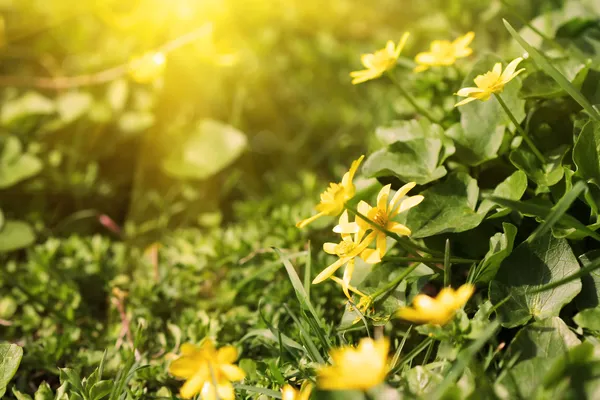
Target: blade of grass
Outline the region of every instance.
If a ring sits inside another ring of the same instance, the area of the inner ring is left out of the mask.
[[[302,309],[307,310],[312,317],[314,323],[310,323],[323,345],[327,350],[332,347],[325,328],[316,311],[312,305],[302,283],[289,259],[277,248],[273,248],[274,250],[279,256],[284,265]]]
[[[522,202],[493,196],[490,196],[489,199],[498,204],[503,206],[520,212],[524,214],[534,215],[543,219],[547,219],[549,214],[552,212],[553,208],[532,204]],[[573,217],[568,214],[563,214],[559,221],[563,225],[577,230],[599,241],[600,241],[600,235]]]
[[[390,365],[395,366],[397,363],[400,357],[401,352],[403,349],[408,338],[409,337],[413,327],[411,324],[403,336],[403,338],[394,355],[390,363]]]
[[[393,367],[390,372],[392,375],[398,372],[400,369],[402,367],[409,362],[418,355],[434,341],[434,339],[429,337],[424,340],[418,345],[409,352],[406,356],[399,360],[398,364]]]
[[[545,219],[526,240],[530,243],[540,236],[542,236],[548,232],[566,213],[572,204],[578,197],[581,193],[587,189],[587,185],[583,181],[579,181],[557,202]]]
[[[594,108],[577,88],[557,70],[545,56],[522,38],[510,24],[510,23],[503,18],[504,25],[511,35],[528,53],[532,58],[540,67],[547,74],[559,84],[576,102],[580,104],[585,111],[596,121],[600,121],[600,113]]]
[[[247,385],[234,383],[233,385],[235,389],[245,390],[249,392],[261,394],[268,396],[269,398],[282,399],[282,395],[281,392],[275,391],[270,389],[258,387]]]
[[[286,304],[284,304],[284,308],[285,308],[289,316],[293,319],[299,330],[305,346],[306,350],[313,360],[313,361],[321,364],[325,364],[325,361],[319,352],[317,348],[309,334],[303,326],[301,322],[298,318]]]
[[[447,287],[450,285],[451,275],[450,248],[450,243],[449,239],[446,239],[445,246],[444,267],[444,286]]]
[[[308,299],[310,299],[311,277],[312,262],[311,247],[311,243],[309,240],[307,247],[307,252],[305,265],[304,276],[304,288]]]

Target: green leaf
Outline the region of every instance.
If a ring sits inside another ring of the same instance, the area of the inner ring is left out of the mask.
[[[411,237],[418,238],[427,237],[443,233],[463,232],[474,228],[480,224],[485,216],[475,212],[479,191],[476,180],[465,173],[459,172],[449,175],[445,181],[434,186],[421,193],[424,197],[423,202],[409,211],[407,217],[407,225],[412,231]]]
[[[89,93],[81,92],[68,92],[58,96],[56,100],[56,107],[62,121],[66,123],[73,122],[87,112],[93,103],[93,98]]]
[[[600,123],[595,121],[589,121],[584,127],[578,137],[573,149],[573,160],[577,168],[576,175],[582,178],[587,182],[595,185],[600,188]]]
[[[528,53],[535,62],[551,77],[559,84],[561,88],[567,92],[590,116],[596,120],[600,121],[600,114],[574,86],[569,81],[566,77],[549,62],[547,58],[537,50],[526,42],[514,29],[506,20],[503,20],[505,27],[513,37]]]
[[[24,117],[42,115],[49,115],[55,113],[55,105],[53,101],[36,92],[28,92],[18,98],[4,102],[0,116],[0,120],[3,125],[8,125]]]
[[[14,185],[39,173],[42,168],[42,163],[38,158],[30,154],[22,152],[22,147],[20,142],[15,136],[10,136],[5,139],[4,145],[0,154],[0,190]]]
[[[192,134],[180,148],[175,150],[162,164],[164,171],[176,178],[206,179],[225,168],[241,155],[247,144],[247,140],[245,135],[233,127],[214,120],[203,120],[196,131]]]
[[[582,285],[582,290],[576,299],[577,307],[580,309],[592,308],[600,306],[600,270],[595,270],[581,277]],[[588,267],[593,262],[591,261],[600,259],[600,250],[596,249],[579,256],[579,260],[584,268]]]
[[[543,165],[536,157],[524,144],[522,146],[512,151],[509,158],[512,164],[527,175],[530,179],[538,185],[538,191],[547,191],[547,188],[556,184],[561,180],[564,175],[564,170],[562,167],[562,161],[568,149],[566,146],[562,146],[549,153],[545,153],[545,158],[549,161]]]
[[[504,327],[515,327],[527,323],[532,317],[538,320],[557,316],[563,306],[571,301],[581,291],[581,284],[579,280],[571,281],[563,285],[541,292],[535,292],[538,288],[566,277],[578,271],[580,267],[566,239],[557,239],[548,233],[530,242],[526,241],[520,244],[502,263],[494,280],[490,285],[490,299],[494,305],[498,307],[497,312]]]
[[[460,124],[453,125],[446,134],[454,140],[456,147],[456,156],[465,164],[474,166],[496,157],[502,144],[506,127],[510,124],[510,120],[496,100],[492,99],[487,101],[474,101],[458,108],[461,114]],[[524,118],[524,101],[517,97],[521,86],[520,78],[516,78],[504,88],[502,97],[519,122]],[[465,78],[461,87],[472,87],[476,76],[483,74],[491,70],[495,63],[503,61],[495,55],[485,55],[475,64],[470,72]]]
[[[92,386],[90,390],[89,395],[90,400],[99,400],[109,395],[115,382],[111,381],[105,380],[96,383]]]
[[[600,308],[590,308],[592,309],[587,309],[580,312],[573,317],[573,321],[579,326],[591,330],[600,331]]]
[[[362,170],[365,175],[376,177],[383,176],[395,176],[404,182],[415,182],[422,185],[441,178],[446,175],[446,168],[441,165],[447,157],[455,152],[452,141],[445,137],[441,126],[433,124],[426,119],[420,120],[402,121],[391,127],[378,129],[377,134],[384,143],[389,144],[384,148],[379,150],[372,154],[365,162]]]
[[[14,251],[31,245],[35,240],[35,233],[28,223],[20,221],[7,220],[0,232],[0,253]]]
[[[493,194],[495,196],[513,200],[520,200],[527,188],[527,177],[525,173],[521,171],[516,171],[502,182],[494,189]],[[481,203],[477,210],[477,213],[486,214],[496,206],[496,203],[488,199],[484,199]]]
[[[547,358],[559,356],[563,354],[570,348],[579,345],[581,342],[560,317],[552,317],[550,318],[535,322],[521,329],[516,335],[509,347],[508,352],[508,356],[518,355],[521,361],[537,357],[543,357]]]
[[[519,363],[512,367],[507,369],[506,374],[501,378],[499,382],[506,391],[506,399],[534,399],[536,391],[540,389],[545,373],[550,370],[550,365],[547,358],[532,358]]]
[[[533,98],[537,98],[550,99],[567,95],[567,92],[563,90],[558,83],[543,71],[535,71],[527,76],[523,82],[523,87],[521,93],[522,97],[526,99]],[[580,86],[587,75],[589,69],[586,65],[575,59],[571,58],[557,60],[553,60],[553,63],[566,78],[575,85]]]
[[[502,223],[503,233],[497,233],[489,239],[489,244],[490,242],[489,250],[478,266],[475,278],[473,280],[474,283],[483,282],[488,282],[492,280],[496,274],[503,260],[510,255],[513,249],[514,241],[517,233],[517,229],[514,225],[507,223]]]
[[[4,343],[0,343],[0,399],[4,396],[8,384],[15,374],[20,364],[23,353],[22,348],[14,344]]]
[[[40,385],[37,390],[34,396],[34,400],[54,400],[55,397],[53,392],[49,385],[44,381]]]

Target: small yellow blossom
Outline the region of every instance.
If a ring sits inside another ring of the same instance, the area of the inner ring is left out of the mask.
[[[359,256],[366,262],[370,264],[374,264],[382,261],[377,250],[366,248],[372,243],[375,238],[376,232],[372,232],[365,236],[365,231],[357,229],[354,234],[342,234],[342,241],[339,243],[324,243],[323,248],[325,252],[340,257],[337,261],[327,267],[313,280],[312,284],[317,284],[322,282],[333,275],[341,266],[346,265],[343,276],[342,283],[342,288],[346,296],[350,299],[349,286],[355,266],[355,257]],[[343,226],[348,226],[353,224],[348,221],[348,212],[344,211],[339,220],[339,224]]]
[[[396,315],[400,318],[417,323],[429,323],[437,325],[445,325],[453,318],[457,310],[463,307],[472,295],[475,289],[473,285],[469,284],[465,284],[455,291],[451,288],[443,288],[435,298],[422,294],[417,295],[413,301],[413,307],[404,307],[398,310]]]
[[[363,54],[361,57],[361,61],[366,70],[352,71],[350,75],[353,79],[351,84],[357,84],[380,77],[385,72],[394,68],[400,55],[402,50],[405,45],[409,35],[409,32],[404,33],[397,46],[395,46],[393,41],[388,41],[385,48],[369,54]]]
[[[244,371],[234,364],[238,356],[237,350],[232,346],[225,346],[217,350],[212,340],[206,339],[199,347],[188,343],[181,346],[181,356],[172,362],[168,370],[173,376],[186,380],[180,391],[181,398],[189,399],[200,392],[202,400],[214,400],[218,397],[224,400],[233,400],[235,396],[232,381],[241,381],[245,376]]]
[[[473,50],[469,46],[474,38],[474,32],[470,32],[462,36],[451,42],[447,40],[436,40],[431,43],[429,52],[422,52],[416,55],[415,60],[418,65],[414,71],[419,72],[424,71],[433,66],[446,66],[453,65],[457,59],[467,57],[472,54]]]
[[[348,346],[330,350],[330,354],[333,362],[333,366],[325,366],[318,369],[318,386],[326,390],[367,390],[383,382],[388,371],[387,360],[389,349],[389,340],[385,338],[374,340],[370,338],[362,338],[356,348]]]
[[[308,381],[304,381],[299,391],[290,385],[286,384],[282,389],[282,400],[309,400],[310,396],[313,389],[313,385]]]
[[[329,187],[320,196],[320,203],[315,207],[318,212],[318,214],[303,220],[296,224],[297,228],[302,228],[317,219],[323,216],[338,216],[344,209],[345,202],[351,199],[355,194],[356,189],[353,183],[353,178],[357,171],[360,164],[364,158],[364,155],[363,155],[353,162],[348,172],[345,173],[340,183],[330,183]]]
[[[493,93],[501,93],[503,90],[505,85],[526,69],[516,70],[517,66],[523,59],[519,57],[508,64],[503,73],[501,63],[496,63],[492,70],[482,75],[477,76],[474,80],[477,87],[469,87],[460,89],[456,94],[456,95],[467,98],[456,104],[455,107],[463,105],[475,100],[487,101]]]
[[[147,53],[141,57],[132,59],[129,64],[129,74],[133,80],[139,83],[149,83],[162,75],[164,71],[166,62],[166,57],[164,53],[160,52],[156,52],[154,53]]]
[[[393,220],[397,215],[414,207],[422,202],[424,197],[420,195],[405,197],[410,190],[415,187],[416,182],[410,182],[399,189],[388,203],[391,187],[389,184],[383,187],[378,194],[376,207],[372,207],[363,201],[359,202],[357,209],[359,213],[369,218],[369,220],[376,223],[382,230],[376,230],[376,247],[381,258],[386,254],[386,240],[387,236],[384,230],[401,235],[407,236],[411,234],[410,229],[404,225],[394,221]],[[348,225],[338,225],[334,227],[334,232],[346,234],[351,233],[357,229],[356,226]],[[361,230],[373,229],[373,225],[358,216],[356,223]]]

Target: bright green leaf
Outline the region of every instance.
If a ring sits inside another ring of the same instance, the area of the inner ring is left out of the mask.
[[[5,139],[4,145],[0,154],[0,189],[7,188],[16,184],[24,180],[34,176],[40,172],[42,168],[42,162],[36,157],[30,154],[22,152],[22,147],[20,142],[15,136],[10,136]]]
[[[244,134],[233,127],[217,121],[209,120],[203,120],[197,129],[187,140],[181,148],[177,149],[163,162],[162,166],[166,173],[177,178],[205,179],[225,168],[241,155],[247,144],[247,140]]]
[[[6,343],[0,343],[0,399],[4,396],[9,382],[15,374],[20,364],[23,353],[22,348],[14,344]]]
[[[589,329],[591,330],[600,331],[600,308],[592,308],[590,309],[586,309],[580,312],[573,317],[573,321],[579,326],[583,328]]]
[[[494,305],[498,305],[508,297],[507,301],[500,305],[497,312],[504,327],[513,327],[525,324],[532,318],[540,320],[558,315],[563,306],[571,301],[581,290],[581,280],[571,281],[563,285],[541,292],[534,293],[536,289],[547,284],[557,281],[577,272],[580,268],[578,263],[566,239],[556,239],[549,232],[531,242],[526,241],[520,244],[502,263],[494,280],[490,285],[490,299]]]
[[[521,329],[517,334],[511,343],[508,350],[510,356],[519,354],[519,360],[524,360],[539,357],[545,357],[547,358],[559,356],[565,353],[568,349],[581,343],[576,334],[572,332],[560,317],[553,317],[535,322]]]
[[[35,241],[35,233],[28,223],[20,221],[7,220],[0,232],[0,253],[12,251],[27,247]]]
[[[507,223],[503,223],[502,225],[504,232],[497,233],[489,239],[489,250],[480,263],[477,269],[477,272],[473,282],[488,282],[494,278],[503,260],[510,255],[513,249],[514,241],[517,233],[517,229],[514,225]]]
[[[588,182],[600,187],[600,122],[590,121],[585,125],[578,138],[573,149],[573,160],[577,168],[576,175],[582,178]]]

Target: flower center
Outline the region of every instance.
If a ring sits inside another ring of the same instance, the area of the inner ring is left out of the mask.
[[[356,246],[353,242],[344,240],[336,245],[334,250],[336,255],[340,256],[338,257],[343,257],[347,256],[354,250]]]
[[[387,226],[388,222],[388,216],[383,210],[379,209],[378,209],[373,217],[373,221],[377,223],[379,225],[384,228]]]

